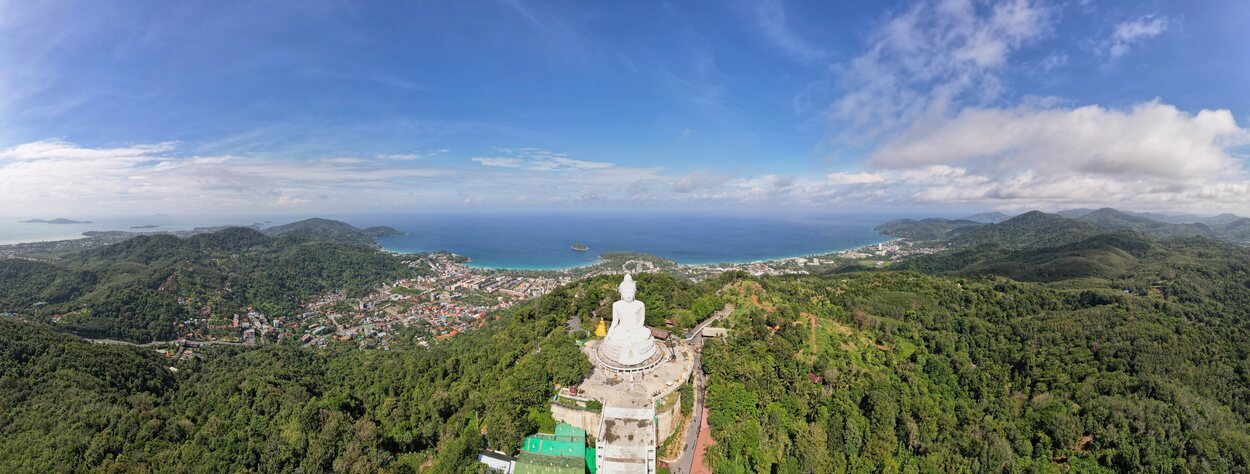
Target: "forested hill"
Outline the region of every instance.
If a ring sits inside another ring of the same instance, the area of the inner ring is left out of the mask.
[[[148,349],[94,344],[35,325],[0,319],[0,472],[71,472],[93,470],[109,472],[477,472],[476,453],[484,448],[515,452],[525,435],[555,427],[547,404],[557,385],[579,382],[591,368],[566,327],[570,315],[582,318],[588,328],[594,317],[609,314],[619,276],[601,276],[568,286],[506,312],[488,326],[424,348],[397,340],[390,351],[358,350],[353,343],[317,350],[275,345],[243,352],[228,348],[211,349],[205,362],[184,363],[173,377]],[[639,275],[639,293],[662,314],[676,309],[715,308],[695,301],[694,294],[712,295],[720,281],[694,285],[662,275]]]
[[[334,242],[377,246],[375,238],[385,236],[402,234],[402,232],[388,226],[379,226],[361,229],[341,221],[319,218],[311,218],[291,223],[267,228],[263,231],[266,235],[275,236],[298,236]]]
[[[891,221],[876,227],[876,231],[884,235],[904,238],[915,241],[944,241],[983,226],[983,222],[967,219],[956,219],[928,218],[919,220],[905,219]]]
[[[962,233],[949,239],[951,245],[962,246],[995,245],[1026,248],[1045,247],[1064,244],[1084,239],[1106,231],[1086,222],[1069,219],[1053,214],[1048,214],[1037,211],[1031,211],[996,224],[986,224]]]
[[[717,467],[732,472],[1245,472],[1250,461],[1250,248],[1201,237],[1159,240],[1129,230],[1076,239],[1067,235],[1047,247],[974,245],[905,261],[886,272],[845,274],[838,278],[815,277],[743,279],[720,293],[740,309],[727,320],[731,336],[721,344],[709,344],[704,357],[709,389],[710,422],[719,443],[711,452]],[[1032,223],[1047,222],[1059,216],[1032,216]]]
[[[749,279],[724,294],[742,309],[729,319],[730,337],[705,349],[711,427],[718,444],[710,452],[717,469],[732,472],[1244,472],[1250,457],[1250,338],[1246,305],[1222,305],[1205,292],[1159,293],[1146,286],[1140,294],[1112,288],[1069,290],[1001,279],[952,279],[911,273],[885,272],[836,278]],[[1239,288],[1227,288],[1247,301],[1244,280]]]
[[[920,220],[904,219],[887,222],[876,228],[879,233],[919,242],[934,241],[959,246],[992,244],[1015,247],[1043,247],[1071,243],[1102,233],[1124,230],[1129,230],[1157,238],[1204,237],[1233,242],[1250,242],[1250,219],[1227,214],[1205,218],[1194,217],[1195,222],[1185,223],[1160,221],[1163,216],[1124,212],[1109,208],[1095,210],[1076,210],[1050,214],[1032,211],[1002,221],[934,218]]]
[[[364,245],[345,244],[289,235],[270,237],[250,228],[230,228],[184,238],[166,234],[142,235],[119,243],[72,254],[50,262],[35,262],[17,259],[0,259],[0,313],[9,312],[38,319],[64,314],[57,327],[85,336],[140,341],[173,339],[173,325],[201,307],[218,314],[231,314],[252,306],[268,314],[289,314],[295,312],[303,300],[332,291],[361,295],[380,284],[414,273],[401,259]]]
[[[648,304],[648,324],[706,316],[728,302],[738,309],[719,323],[729,328],[728,337],[707,341],[703,358],[714,447],[708,453],[715,472],[1245,472],[1250,462],[1250,255],[1241,247],[1204,238],[1158,240],[1133,231],[1117,231],[1042,247],[969,246],[902,263],[886,270],[825,276],[753,277],[733,272],[697,284],[662,275],[638,274],[638,298]],[[472,456],[482,447],[514,453],[525,435],[552,427],[546,406],[557,384],[577,382],[590,367],[566,327],[571,317],[587,326],[609,313],[619,276],[605,275],[573,283],[498,315],[487,327],[421,348],[397,338],[389,352],[333,345],[323,350],[278,346],[242,351],[211,349],[206,360],[185,363],[172,375],[152,353],[138,348],[92,345],[37,325],[0,320],[0,472],[54,471],[455,472],[477,469]],[[228,263],[238,256],[258,257],[296,245],[328,246],[334,252],[368,248],[297,239],[289,241],[236,231],[198,240],[142,240],[46,267],[47,295],[115,300],[96,291],[170,266],[169,252],[207,253]],[[65,289],[86,285],[83,296]]]

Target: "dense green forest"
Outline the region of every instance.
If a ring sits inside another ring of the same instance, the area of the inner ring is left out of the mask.
[[[1093,210],[1087,209],[1063,211],[1053,214],[1031,211],[1006,219],[1002,213],[987,213],[964,219],[929,218],[920,220],[903,219],[887,222],[875,228],[879,233],[916,241],[946,242],[958,246],[1011,242],[1015,245],[1026,247],[1042,247],[1074,242],[1106,232],[1119,231],[1131,231],[1157,238],[1203,237],[1233,242],[1250,242],[1250,219],[1228,214],[1204,218],[1195,216],[1189,218],[1194,222],[1173,222],[1177,217],[1125,212],[1109,208]]]
[[[978,228],[983,227],[984,223],[967,219],[954,219],[929,218],[920,220],[912,219],[901,219],[888,222],[876,227],[876,231],[884,235],[904,238],[914,241],[940,241],[949,239]]]
[[[512,450],[548,416],[545,406],[556,385],[579,381],[590,368],[565,328],[563,314],[578,306],[572,291],[561,291],[509,314],[497,323],[428,348],[400,348],[390,351],[361,351],[350,345],[319,351],[277,346],[245,351],[221,349],[210,352],[206,361],[184,364],[175,376],[150,349],[94,344],[32,324],[0,319],[0,472],[142,471],[257,472],[414,472],[426,462],[437,472],[456,472],[473,467],[475,452],[486,446]]]
[[[206,360],[182,363],[174,375],[151,349],[92,344],[42,325],[0,320],[0,472],[73,471],[92,470],[115,471],[404,472],[458,472],[476,469],[475,454],[484,447],[513,452],[525,436],[552,422],[546,405],[557,385],[579,382],[591,368],[566,326],[571,315],[587,324],[610,311],[619,275],[589,278],[510,310],[489,326],[425,348],[397,341],[389,351],[363,351],[350,344],[314,351],[279,345],[249,350],[222,347],[208,351]],[[657,314],[684,314],[694,308],[710,314],[719,300],[710,295],[719,282],[694,285],[663,275],[640,275],[640,292]]]
[[[731,302],[738,310],[718,324],[731,328],[727,338],[708,341],[703,356],[714,445],[709,454],[716,472],[1243,472],[1250,463],[1250,250],[1201,237],[1161,240],[1127,230],[1027,246],[1011,239],[1034,239],[1033,232],[998,232],[996,239],[904,261],[887,270],[814,276],[757,277],[732,272],[697,284],[661,274],[637,275],[639,298],[648,304],[648,324],[684,328]],[[514,452],[524,436],[551,424],[546,405],[557,385],[578,382],[590,368],[566,325],[575,317],[586,327],[609,314],[619,276],[603,275],[576,282],[496,316],[486,327],[424,348],[397,340],[390,351],[356,349],[353,344],[312,350],[281,346],[211,349],[205,360],[182,363],[175,374],[151,349],[91,344],[40,325],[0,319],[0,472],[68,471],[455,472],[479,470],[472,457],[482,447]],[[299,270],[304,280],[280,273],[266,275],[313,285],[345,284],[332,275],[314,276],[355,258],[354,247],[302,239],[283,242],[238,229],[194,239],[147,239],[86,253],[50,266],[26,263],[47,285],[5,282],[4,301],[46,300],[50,306],[99,298],[91,310],[119,321],[136,312],[170,313],[154,295],[170,291],[196,298],[193,288],[226,288],[225,283],[187,280],[215,263],[260,274]],[[302,286],[252,287],[232,282],[239,299],[275,298]],[[301,253],[285,253],[284,246],[330,253],[300,267]]]
[[[848,274],[830,277],[743,279],[721,293],[740,307],[725,325],[732,327],[730,338],[706,347],[703,364],[709,375],[709,420],[719,443],[711,452],[719,472],[1246,472],[1250,456],[1250,257],[1247,249],[1202,238],[1161,241],[1122,231],[1048,249],[1016,250],[1021,246],[986,245],[914,259],[899,266],[946,274],[940,277],[904,271]]]
[[[378,246],[374,238],[378,237],[403,234],[401,232],[388,226],[379,226],[361,229],[344,222],[329,219],[317,218],[311,218],[291,223],[275,226],[264,229],[264,234],[272,236],[296,236],[331,242]]]
[[[59,326],[83,336],[138,341],[165,340],[173,337],[173,324],[204,307],[212,314],[227,315],[254,308],[271,315],[294,314],[302,301],[332,291],[361,296],[381,283],[416,274],[402,259],[361,244],[349,244],[293,235],[270,237],[250,228],[231,228],[185,238],[162,234],[140,236],[115,244],[61,257],[53,262],[38,262],[16,259],[0,259],[0,310],[38,318],[64,314]]]

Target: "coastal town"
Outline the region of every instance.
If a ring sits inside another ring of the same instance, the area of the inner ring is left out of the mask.
[[[303,304],[301,314],[267,315],[254,310],[226,316],[192,318],[179,324],[180,345],[190,349],[176,352],[179,357],[194,357],[201,345],[230,344],[247,346],[292,343],[307,347],[323,347],[335,343],[355,343],[359,348],[389,350],[399,334],[405,342],[423,346],[482,327],[506,309],[576,280],[604,274],[662,272],[697,281],[733,271],[740,271],[755,275],[793,275],[829,273],[848,266],[881,267],[909,256],[938,252],[941,247],[915,245],[901,238],[860,248],[827,254],[743,263],[687,265],[645,254],[606,254],[594,265],[556,270],[520,270],[475,268],[462,256],[444,252],[418,254],[407,263],[422,272],[422,276],[389,282],[364,297],[351,298],[339,293],[330,293]]]
[[[909,256],[934,253],[943,250],[942,244],[918,244],[905,239],[895,239],[836,252],[749,262],[706,264],[685,264],[649,254],[621,252],[603,253],[594,264],[560,269],[508,269],[475,267],[468,257],[446,252],[396,254],[412,270],[403,278],[387,282],[362,295],[335,289],[300,302],[295,309],[273,314],[254,306],[225,310],[211,301],[181,298],[176,302],[188,309],[188,314],[174,324],[175,340],[150,342],[144,345],[158,348],[171,358],[203,357],[205,348],[218,345],[257,346],[283,344],[322,348],[332,344],[353,344],[362,349],[389,350],[395,344],[424,346],[482,327],[505,310],[577,280],[608,274],[666,273],[675,277],[697,282],[729,272],[744,272],[755,276],[825,274],[848,270],[881,268]],[[81,239],[0,246],[0,253],[36,261],[72,251],[103,246],[141,234],[130,232],[88,232]],[[190,230],[168,232],[182,238],[219,229],[203,227]],[[339,232],[359,232],[354,228],[343,224]],[[51,322],[59,322],[64,314],[51,314]],[[315,226],[328,224],[309,221]],[[110,343],[121,341],[97,340]]]

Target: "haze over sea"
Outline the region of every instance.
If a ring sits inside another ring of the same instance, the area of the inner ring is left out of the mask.
[[[471,266],[495,268],[553,269],[592,264],[605,252],[639,252],[655,255],[688,264],[753,261],[823,253],[874,244],[888,239],[872,229],[889,218],[878,215],[788,215],[784,216],[738,215],[725,213],[649,214],[605,213],[434,213],[355,216],[343,219],[361,226],[389,225],[407,234],[378,239],[386,250],[401,252],[444,250],[469,257]],[[577,242],[587,244],[589,251],[575,251],[570,247]]]
[[[238,217],[180,217],[161,215],[118,217],[91,217],[54,215],[50,216],[8,216],[0,217],[0,245],[31,242],[64,240],[82,238],[83,232],[100,231],[151,232],[188,230],[203,226],[207,227],[227,225],[250,226],[274,218]],[[27,223],[21,221],[34,218],[50,219],[64,217],[83,222],[68,224]],[[273,223],[285,223],[285,220],[274,220]]]

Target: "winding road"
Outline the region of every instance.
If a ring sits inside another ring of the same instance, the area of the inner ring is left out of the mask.
[[[125,345],[140,347],[149,347],[172,344],[176,344],[181,345],[187,343],[203,346],[206,345],[226,345],[243,346],[248,344],[239,342],[211,341],[197,341],[182,339],[166,341],[155,341],[144,343],[137,343],[126,341],[107,339],[101,339],[83,338],[93,343],[102,344]]]
[[[696,450],[702,422],[706,392],[706,381],[701,366],[701,353],[703,341],[702,330],[712,323],[733,312],[734,306],[727,304],[722,310],[717,312],[694,328],[686,340],[693,349],[693,377],[695,398],[692,408],[693,417],[687,428],[683,443],[682,453],[670,467],[672,473],[694,473],[693,462],[695,458]]]

